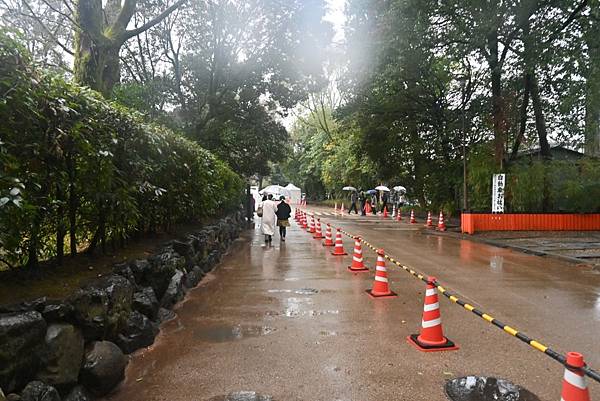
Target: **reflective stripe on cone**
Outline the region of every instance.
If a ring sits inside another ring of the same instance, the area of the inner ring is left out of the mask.
[[[590,401],[590,397],[583,373],[580,368],[585,366],[583,355],[576,352],[568,352],[562,385],[561,397],[561,401]]]
[[[334,241],[333,243],[332,236],[331,227],[329,223],[328,222],[326,230],[325,241],[323,242],[323,246],[328,246],[326,247],[334,246]]]
[[[352,272],[367,272],[370,270],[364,265],[363,260],[362,254],[361,237],[355,237],[355,242],[353,254],[353,258],[352,265],[348,266],[348,270]]]
[[[337,256],[343,256],[348,254],[345,251],[343,246],[343,242],[340,228],[337,228],[335,244],[334,252],[333,250],[332,255]]]
[[[377,255],[376,270],[372,289],[366,291],[371,297],[376,298],[382,298],[395,297],[398,295],[390,290],[388,281],[387,272],[385,265],[385,254],[383,249],[377,249]]]
[[[445,351],[458,349],[457,346],[443,335],[442,323],[440,311],[438,295],[434,284],[436,277],[428,277],[427,280],[421,326],[421,330],[419,335],[414,334],[407,337],[408,342],[421,351]]]

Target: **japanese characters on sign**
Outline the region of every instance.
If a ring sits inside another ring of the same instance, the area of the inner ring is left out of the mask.
[[[492,213],[504,213],[504,196],[506,179],[505,178],[505,174],[493,174],[492,207]]]

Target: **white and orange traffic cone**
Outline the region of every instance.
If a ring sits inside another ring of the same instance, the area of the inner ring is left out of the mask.
[[[330,247],[335,245],[332,239],[332,235],[331,226],[328,222],[327,224],[326,232],[325,237],[325,239],[323,243],[323,246]]]
[[[307,229],[308,225],[307,222],[307,217],[305,212],[303,212],[302,217],[302,226],[300,226],[304,229]]]
[[[432,212],[428,211],[427,219],[425,227],[429,228],[433,228],[433,225],[431,213]]]
[[[445,226],[443,211],[440,211],[438,222],[437,230],[440,231],[446,231],[446,224]]]
[[[340,228],[337,228],[334,251],[333,249],[332,255],[339,256],[343,256],[348,254],[344,251],[342,236]]]
[[[387,218],[388,217],[388,213],[387,206],[384,206],[383,214],[383,218]]]
[[[355,243],[354,247],[352,265],[348,266],[348,270],[352,272],[367,272],[370,270],[364,265],[363,261],[361,241],[361,237],[355,237]]]
[[[317,220],[316,226],[316,230],[314,235],[313,236],[314,239],[323,239],[322,230],[320,219],[319,217]]]
[[[401,213],[401,209],[399,209],[397,210],[396,221],[400,222],[401,221],[402,221]]]
[[[590,401],[589,391],[586,384],[584,375],[580,368],[585,366],[583,355],[576,352],[568,352],[566,361],[561,394],[561,401]]]
[[[395,297],[398,295],[396,293],[392,292],[389,288],[387,272],[385,265],[385,253],[383,249],[378,249],[377,254],[376,271],[373,285],[372,289],[366,291],[371,297],[376,298],[384,298]]]
[[[335,202],[334,205],[334,214],[337,214],[337,210],[338,210],[337,206],[337,202]]]
[[[451,341],[444,337],[441,320],[437,290],[434,284],[437,278],[431,276],[427,278],[427,282],[420,335],[414,334],[407,337],[408,342],[419,350],[424,352],[443,351],[455,350],[459,348]]]
[[[314,234],[316,231],[315,224],[315,220],[314,215],[311,215],[310,218],[311,219],[310,222],[309,233]]]
[[[414,210],[411,209],[410,216],[410,224],[416,224],[415,213],[414,215]]]

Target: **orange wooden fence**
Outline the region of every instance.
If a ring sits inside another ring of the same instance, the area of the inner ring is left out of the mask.
[[[463,213],[461,216],[461,229],[463,233],[473,234],[478,231],[558,231],[572,230],[573,231],[600,230],[600,213],[594,214],[505,214],[479,213]]]

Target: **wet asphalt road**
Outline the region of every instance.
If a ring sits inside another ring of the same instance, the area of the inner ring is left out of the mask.
[[[420,353],[406,343],[405,336],[419,332],[424,286],[409,274],[388,264],[389,283],[399,298],[373,300],[363,291],[371,287],[373,274],[352,274],[346,271],[352,256],[336,257],[293,223],[286,243],[280,243],[276,237],[272,247],[265,248],[257,230],[244,234],[218,268],[190,293],[177,309],[178,318],[164,324],[155,345],[133,355],[124,384],[108,399],[115,401],[190,400],[216,400],[228,393],[247,390],[271,396],[276,400],[366,401],[371,400],[446,400],[443,387],[446,380],[471,374],[504,378],[523,386],[543,400],[559,400],[563,368],[551,359],[442,297],[440,303],[445,334],[461,347],[457,352]],[[584,354],[589,365],[600,369],[600,272],[553,260],[463,240],[424,234],[419,227],[374,217],[332,216],[329,210],[316,208],[322,219],[334,223],[380,247],[398,260],[422,272],[437,276],[438,280],[473,305],[560,352],[577,351]],[[375,266],[374,252],[364,248],[365,262],[371,268]],[[600,384],[588,380],[593,399],[600,396]],[[344,237],[345,250],[351,254],[353,244]]]

